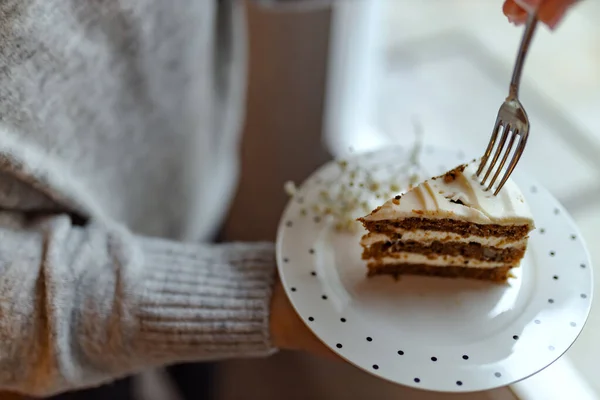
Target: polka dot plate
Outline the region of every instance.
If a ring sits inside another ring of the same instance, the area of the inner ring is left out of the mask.
[[[364,232],[361,226],[354,232],[336,230],[336,220],[317,213],[323,198],[337,198],[362,203],[363,210],[354,211],[353,217],[362,216],[388,198],[376,192],[388,184],[399,193],[405,191],[411,177],[416,173],[423,179],[442,173],[466,160],[462,153],[426,146],[420,153],[418,164],[406,167],[412,157],[407,149],[397,148],[355,155],[342,162],[332,162],[319,169],[300,186],[290,200],[280,223],[277,241],[277,259],[279,272],[288,296],[299,315],[321,341],[347,361],[383,379],[411,387],[442,392],[468,392],[486,390],[511,384],[542,370],[561,356],[574,342],[583,328],[589,313],[592,299],[592,270],[588,253],[576,226],[563,207],[546,189],[517,170],[513,175],[532,209],[537,229],[531,234],[527,251],[523,261],[507,284],[498,284],[470,280],[407,276],[395,280],[390,276],[367,277],[359,241]]]

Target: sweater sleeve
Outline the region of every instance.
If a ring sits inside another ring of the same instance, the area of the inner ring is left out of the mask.
[[[269,306],[274,273],[274,247],[268,243],[211,245],[187,244],[136,236],[119,226],[90,224],[85,227],[74,226],[66,215],[39,219],[19,229],[3,226],[0,230],[0,388],[35,395],[49,395],[70,389],[94,386],[148,367],[186,361],[223,359],[232,357],[263,356],[273,352],[269,332]]]

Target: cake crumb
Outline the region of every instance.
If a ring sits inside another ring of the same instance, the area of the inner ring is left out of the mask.
[[[463,172],[466,168],[466,164],[463,164],[459,166],[450,171],[449,171],[443,176],[445,184],[446,183],[450,183],[454,181],[457,177],[458,174]]]

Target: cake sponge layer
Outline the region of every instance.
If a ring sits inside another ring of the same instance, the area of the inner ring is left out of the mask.
[[[438,255],[461,256],[467,259],[472,259],[482,261],[513,263],[517,262],[524,256],[525,248],[521,247],[510,247],[501,249],[482,245],[478,243],[469,243],[451,242],[443,243],[435,241],[430,244],[423,244],[419,242],[398,240],[394,242],[390,241],[375,243],[364,249],[362,259],[376,259],[386,257],[394,257],[394,255],[403,252],[407,252],[419,254],[436,258]]]
[[[455,267],[446,266],[442,267],[420,264],[399,263],[393,264],[386,264],[368,263],[368,276],[383,275],[392,275],[396,277],[403,275],[410,275],[433,276],[451,278],[465,278],[492,281],[502,283],[506,281],[510,276],[510,271],[514,266],[510,265],[493,268],[477,268]]]

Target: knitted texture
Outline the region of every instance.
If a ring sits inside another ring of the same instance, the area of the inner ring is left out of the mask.
[[[202,245],[215,235],[227,211],[237,180],[237,152],[243,114],[246,59],[242,2],[235,0],[4,0],[0,2],[0,388],[41,396],[96,385],[150,367],[185,361],[268,355],[274,351],[269,337],[269,307],[275,268],[273,245],[263,243]]]

